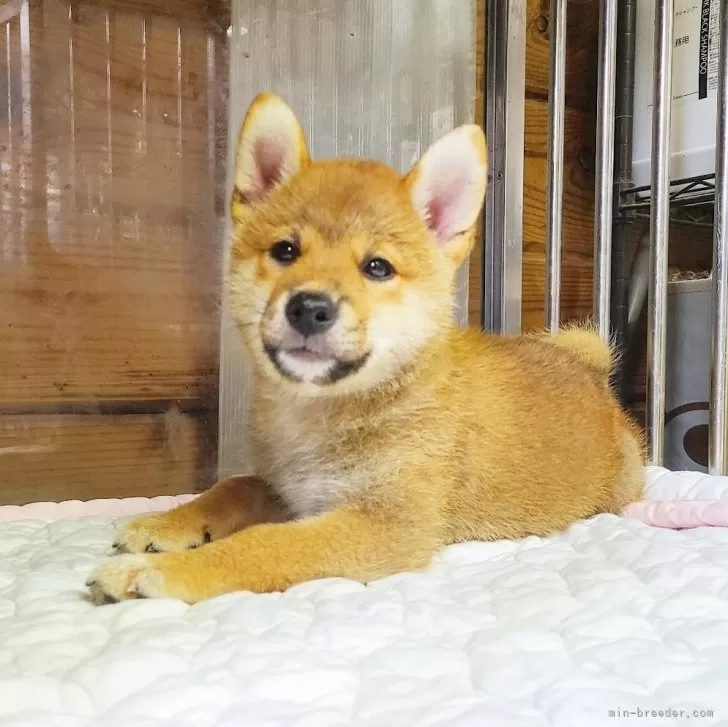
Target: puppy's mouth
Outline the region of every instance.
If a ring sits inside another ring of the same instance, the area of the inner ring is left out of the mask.
[[[353,359],[347,359],[336,356],[331,352],[318,351],[306,344],[293,347],[278,346],[268,343],[264,343],[264,349],[268,357],[281,375],[288,380],[300,383],[307,382],[319,385],[330,385],[358,371],[365,363],[370,353]]]

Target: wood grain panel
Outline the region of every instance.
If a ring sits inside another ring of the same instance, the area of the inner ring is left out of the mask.
[[[164,414],[120,416],[0,416],[0,504],[23,504],[34,501],[59,501],[71,499],[113,498],[139,496],[146,497],[194,492],[211,484],[215,476],[215,428],[208,419],[213,415],[185,415],[174,409]]]
[[[215,478],[219,325],[226,148],[227,59],[225,31],[229,23],[229,3],[204,0],[111,0],[105,1],[33,0],[1,4],[0,77],[8,82],[0,104],[0,400],[0,503],[181,493],[208,486]]]
[[[202,25],[223,30],[229,26],[231,18],[231,9],[229,0],[88,0],[87,4],[111,11],[122,11],[147,16],[169,17],[183,25],[192,25],[198,28]]]
[[[567,107],[583,110],[588,113],[594,113],[596,99],[594,92],[597,70],[597,45],[599,14],[599,6],[592,0],[568,0],[567,15],[566,103]],[[547,101],[549,85],[549,18],[550,0],[529,0],[526,30],[526,97]]]
[[[585,168],[582,162],[584,143],[583,135],[592,118],[579,111],[567,107],[565,118],[562,279],[562,321],[590,315],[592,306],[594,178],[590,165]],[[543,327],[545,302],[545,242],[547,195],[548,105],[541,101],[527,98],[525,118],[524,221],[523,240],[524,244],[523,271],[522,326],[525,331]]]
[[[562,316],[564,320],[583,317],[591,312],[592,298],[593,204],[594,191],[593,152],[595,129],[594,104],[594,78],[598,16],[593,3],[580,0],[570,0],[568,12],[567,67],[567,109],[565,123],[564,227],[562,269]],[[549,75],[548,0],[529,0],[527,18],[525,135],[524,155],[523,286],[522,328],[526,330],[542,327],[544,323],[546,190],[547,182],[548,96]],[[480,314],[480,250],[475,250],[471,259],[469,315],[472,323],[478,324]],[[485,0],[478,0],[478,27],[485,28]],[[484,67],[484,43],[476,43],[477,68]],[[477,96],[482,93],[483,71],[478,74]]]
[[[217,380],[223,206],[219,197],[225,165],[224,130],[217,122],[226,99],[211,91],[221,41],[186,11],[180,17],[142,14],[137,3],[73,3],[56,0],[31,1],[29,48],[22,47],[20,20],[14,19],[2,35],[8,46],[0,56],[0,77],[11,78],[6,124],[0,125],[0,148],[4,173],[0,206],[0,249],[2,310],[0,317],[0,407],[119,399],[195,397],[215,401]]]

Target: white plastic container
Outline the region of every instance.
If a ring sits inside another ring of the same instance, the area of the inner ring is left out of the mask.
[[[710,374],[712,284],[710,279],[674,281],[668,284],[667,313],[667,356],[665,436],[665,467],[672,470],[689,470],[707,472]]]
[[[717,114],[716,97],[718,72],[720,0],[674,0],[672,108],[670,176],[671,181],[715,172],[716,118]],[[655,0],[639,0],[637,4],[637,26],[633,155],[633,175],[636,186],[650,184]]]

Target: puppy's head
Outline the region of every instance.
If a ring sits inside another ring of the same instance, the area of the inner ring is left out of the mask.
[[[414,361],[426,342],[452,323],[452,296],[456,270],[472,248],[474,226],[483,201],[486,181],[486,148],[483,133],[478,126],[462,126],[436,141],[404,178],[382,163],[354,160],[311,161],[301,128],[290,108],[277,96],[262,94],[255,98],[243,123],[236,151],[235,185],[231,205],[234,228],[228,284],[233,316],[261,372],[305,395],[325,395],[364,390],[383,383]]]

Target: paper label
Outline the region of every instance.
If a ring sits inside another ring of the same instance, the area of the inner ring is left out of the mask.
[[[720,0],[676,0],[674,11],[673,36],[673,100],[682,100],[692,96],[702,100],[715,95],[717,89],[719,50],[719,10]]]

